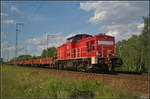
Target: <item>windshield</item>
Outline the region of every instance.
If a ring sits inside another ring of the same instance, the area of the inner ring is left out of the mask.
[[[101,45],[113,45],[113,41],[98,41],[98,44]]]

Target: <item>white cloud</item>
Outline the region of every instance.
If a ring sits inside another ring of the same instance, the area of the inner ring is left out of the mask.
[[[9,20],[2,20],[2,23],[8,24],[12,24],[16,23],[16,21],[11,19]]]
[[[117,36],[119,32],[117,31],[109,31],[105,34],[108,35],[113,36]]]
[[[43,50],[47,48],[47,34],[43,34],[45,35],[42,35],[39,37],[32,38],[27,40],[25,45],[18,45],[18,56],[21,55],[27,54],[30,55],[36,56],[40,56]],[[57,47],[65,42],[66,38],[62,32],[58,32],[56,33],[47,33],[50,35],[48,39],[48,47],[52,47],[53,46]],[[15,57],[15,44],[14,46],[11,42],[5,41],[3,41],[2,44],[2,57],[6,60],[8,57],[8,55],[10,60],[12,58]],[[3,34],[5,33],[3,32],[2,32]]]
[[[5,33],[1,31],[1,40],[3,41],[6,37]]]
[[[137,28],[142,29],[144,27],[144,23],[142,23],[138,25]]]
[[[144,24],[143,23],[141,24],[142,23],[132,22],[134,23],[126,24],[122,24],[108,25],[103,27],[103,29],[107,31],[106,34],[111,35],[117,38],[115,39],[118,41],[120,41],[121,40],[130,38],[132,35],[140,35]]]
[[[1,13],[3,12],[0,13],[1,17],[7,17],[9,15],[6,13]]]
[[[28,52],[33,55],[41,55],[42,51],[47,48],[47,34],[48,36],[48,47],[54,47],[52,46],[56,47],[60,46],[62,44],[66,41],[66,37],[62,35],[64,34],[62,32],[58,32],[56,33],[49,33],[42,35],[39,37],[29,39],[26,41],[28,46]]]
[[[19,17],[17,16],[30,20],[28,21],[36,22],[40,22],[38,21],[42,20],[46,18],[41,14],[35,13],[36,12],[38,12],[36,10],[38,9],[34,10],[36,9],[30,9],[34,11],[31,12],[34,12],[34,13],[32,13],[28,11],[28,12],[19,8],[19,7],[13,5],[13,6],[10,7],[11,14],[16,17]]]
[[[16,46],[11,43],[12,42],[4,41],[6,42],[2,42],[2,56],[4,60],[10,59],[9,60],[13,58],[14,56],[15,58],[15,54]],[[35,48],[37,47],[33,46],[31,48],[31,45],[24,46],[22,45],[18,45],[18,56],[23,55],[31,54],[32,52],[32,55],[38,55],[37,52],[38,54],[38,50],[36,49],[30,49],[32,48],[36,47]]]
[[[92,23],[98,23],[106,19],[107,12],[104,11],[100,12],[96,11],[94,14],[94,16],[89,19],[89,22]]]
[[[7,41],[3,41],[1,44],[2,49],[1,50],[3,51],[1,51],[3,59],[5,60],[9,58],[10,60],[13,56],[14,58],[15,47],[16,46],[12,45]]]
[[[112,21],[116,22],[120,21],[124,19],[132,20],[133,19],[136,17],[140,17],[143,18],[141,17],[147,13],[148,15],[148,5],[147,3],[149,2],[143,1],[144,2],[136,1],[137,2],[133,1],[99,1],[97,2],[86,2],[86,3],[84,2],[80,4],[80,8],[86,11],[94,10],[92,11],[94,11],[94,15],[88,20],[92,23],[97,23],[108,22],[108,19],[111,23]]]
[[[21,12],[17,7],[13,6],[11,6],[10,9],[12,12],[21,13]]]
[[[70,34],[66,36],[65,37],[63,32],[58,32],[56,33],[49,33],[42,35],[39,37],[37,37],[29,39],[26,41],[27,43],[26,49],[28,49],[28,54],[39,56],[37,55],[41,55],[42,51],[47,48],[47,35],[49,35],[48,40],[48,47],[54,47],[52,46],[57,47],[65,43],[67,38],[73,36],[77,34],[78,33],[72,34]]]
[[[90,17],[88,21],[90,23],[96,24],[100,24],[100,29],[105,30],[107,34],[115,36],[117,40],[127,39],[133,35],[139,35],[141,32],[142,27],[143,29],[144,24],[140,22],[139,23],[139,19],[142,19],[143,16],[147,16],[148,15],[148,11],[149,5],[148,1],[96,1],[91,1],[89,2],[81,2],[80,4],[80,8],[88,12],[88,11],[92,11],[93,12],[93,16]]]

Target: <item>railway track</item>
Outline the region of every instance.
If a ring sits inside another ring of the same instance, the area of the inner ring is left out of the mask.
[[[102,82],[106,85],[109,85],[117,89],[122,89],[128,91],[134,92],[138,94],[144,94],[148,95],[149,90],[148,87],[149,89],[148,83],[149,85],[148,73],[141,73],[143,74],[135,73],[128,73],[118,72],[118,73],[116,72],[112,74],[95,73],[80,72],[64,70],[49,69],[45,68],[30,67],[30,68],[35,70],[39,70],[49,73],[51,75],[59,76],[65,78],[71,79],[75,79],[79,80],[77,79],[88,80],[96,80]],[[27,67],[22,67],[25,68],[29,68]]]

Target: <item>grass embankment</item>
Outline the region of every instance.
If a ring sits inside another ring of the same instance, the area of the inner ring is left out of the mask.
[[[53,75],[53,76],[48,74],[43,71],[38,70],[34,70],[30,68],[25,68],[14,66],[8,66],[4,65],[0,67],[1,71],[1,97],[136,97],[135,95],[124,92],[122,90],[118,90],[114,89],[110,86],[106,86],[102,83],[97,81],[88,81],[62,78]]]

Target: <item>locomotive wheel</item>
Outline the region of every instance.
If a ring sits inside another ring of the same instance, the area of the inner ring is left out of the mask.
[[[112,71],[112,64],[108,64],[108,70],[109,72]]]
[[[112,71],[112,68],[107,66],[109,65],[107,64],[105,64],[104,73],[108,73]]]
[[[77,71],[83,72],[87,71],[86,70],[83,64],[81,64],[77,66]]]
[[[105,71],[107,72],[111,72],[112,70],[113,65],[112,64],[112,60],[111,62],[110,58],[107,58],[105,61]]]

